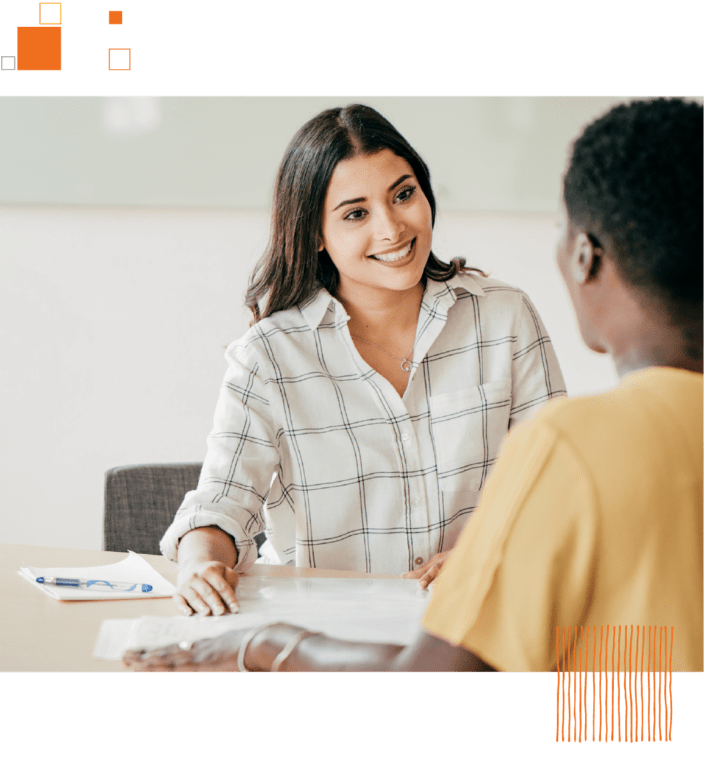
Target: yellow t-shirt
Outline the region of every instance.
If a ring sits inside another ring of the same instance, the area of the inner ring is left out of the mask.
[[[590,627],[589,670],[593,656],[594,629],[634,626],[642,628],[667,626],[667,659],[669,663],[672,630],[672,671],[702,671],[702,394],[703,375],[672,368],[649,368],[629,375],[609,393],[552,403],[531,420],[515,428],[508,437],[477,509],[436,581],[423,624],[428,632],[467,648],[496,669],[512,671],[556,670],[556,627]],[[598,667],[611,669],[611,651]]]

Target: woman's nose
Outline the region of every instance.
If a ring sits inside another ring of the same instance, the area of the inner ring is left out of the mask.
[[[392,243],[396,241],[404,230],[404,225],[401,217],[394,207],[386,207],[378,210],[375,217],[375,235],[380,240],[388,240]]]

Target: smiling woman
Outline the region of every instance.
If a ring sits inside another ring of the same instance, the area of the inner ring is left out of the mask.
[[[411,362],[419,310],[424,290],[422,279],[430,254],[432,235],[432,210],[408,163],[387,148],[372,155],[359,155],[340,162],[332,174],[325,201],[320,252],[325,251],[337,270],[339,277],[337,296],[350,313],[349,331],[362,358],[375,370],[389,380],[402,398],[412,367]]]
[[[358,155],[339,163],[332,175],[326,197],[320,251],[326,251],[340,275],[339,295],[355,290],[353,284],[362,284],[382,291],[418,287],[430,253],[432,234],[432,211],[407,162],[387,148],[373,155]],[[413,269],[388,272],[388,267],[397,270],[411,265]],[[362,194],[351,199],[343,199],[356,191]],[[398,284],[387,285],[387,280],[397,280]],[[379,262],[385,266],[378,268],[371,262]]]
[[[362,207],[353,208],[364,196],[360,187],[349,186],[349,161],[375,158],[361,169],[362,176],[377,165],[378,157],[386,150],[406,163],[404,173],[413,177],[430,208],[430,235],[435,220],[436,206],[427,165],[395,128],[376,111],[363,105],[351,105],[345,108],[325,110],[303,126],[290,142],[279,169],[275,186],[272,216],[272,232],[269,247],[253,276],[247,296],[247,304],[257,320],[299,304],[322,286],[332,295],[337,295],[339,273],[323,242],[324,216],[327,222],[330,209],[346,203],[345,215],[351,219],[364,218],[369,213]],[[454,276],[465,261],[457,259],[448,265],[442,262],[429,250],[424,276],[436,280],[444,280]],[[356,181],[365,184],[358,172]]]
[[[534,307],[523,292],[464,266],[463,258],[445,264],[432,253],[435,201],[426,164],[391,124],[369,106],[353,105],[324,111],[301,127],[286,151],[276,179],[270,243],[252,277],[246,300],[255,320],[247,335],[227,348],[228,367],[198,488],[188,494],[160,545],[165,555],[179,564],[177,603],[183,612],[219,613],[236,609],[236,576],[258,558],[254,536],[264,530],[268,539],[260,553],[264,562],[404,575],[428,586],[474,510],[508,428],[566,391],[548,336]]]

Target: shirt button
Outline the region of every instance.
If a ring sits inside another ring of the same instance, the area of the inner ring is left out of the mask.
[[[415,564],[418,565],[422,565],[424,561],[425,560],[421,557],[417,557],[415,560]]]
[[[401,437],[403,441],[408,441],[410,438],[409,434],[405,432],[401,434]]]
[[[411,505],[416,508],[419,506],[420,506],[420,500],[417,498],[413,498],[411,501]]]

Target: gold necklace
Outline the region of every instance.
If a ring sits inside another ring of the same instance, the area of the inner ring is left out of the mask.
[[[407,358],[413,354],[413,348],[407,357],[401,358],[390,353],[378,345],[374,343],[353,334],[349,334],[354,338],[362,342],[376,347],[389,356],[402,362],[400,366],[403,371],[407,373],[412,370],[413,361]]]

